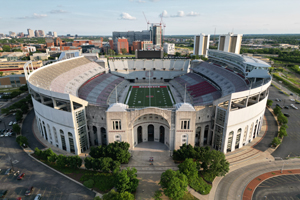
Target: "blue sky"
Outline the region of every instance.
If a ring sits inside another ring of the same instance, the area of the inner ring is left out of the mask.
[[[295,33],[300,33],[300,0],[194,0],[84,0],[53,0],[49,1],[37,0],[0,0],[0,33],[6,34],[10,31],[27,33],[27,28],[47,31],[56,31],[58,35],[62,34],[97,35],[111,35],[113,31],[144,30],[148,27],[142,12],[144,11],[148,21],[155,23],[160,22],[159,14],[163,13],[163,20],[166,24],[166,35],[192,35],[200,33],[208,33],[213,34],[215,27],[217,34],[223,34],[234,30],[234,33],[249,34]]]

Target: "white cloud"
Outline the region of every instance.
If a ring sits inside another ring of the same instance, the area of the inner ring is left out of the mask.
[[[120,19],[123,20],[134,20],[137,18],[135,17],[134,17],[127,13],[123,12],[120,16]]]
[[[186,15],[187,16],[199,16],[200,14],[196,12],[191,11],[191,12]]]
[[[47,17],[47,15],[45,14],[39,14],[35,13],[31,16],[26,16],[17,18],[20,19],[39,19]]]
[[[148,0],[152,2],[157,2],[161,0]]]
[[[171,17],[184,17],[184,11],[177,11],[179,12],[175,15],[171,15]]]
[[[59,9],[60,10],[51,10],[50,13],[53,14],[60,14],[67,13],[67,11]]]
[[[158,16],[161,17],[167,18],[168,16],[168,14],[166,10],[165,10]]]
[[[147,1],[141,0],[136,1],[139,3],[145,3]]]

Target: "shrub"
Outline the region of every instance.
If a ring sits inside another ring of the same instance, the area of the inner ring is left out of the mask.
[[[36,156],[40,156],[41,154],[41,150],[40,150],[36,147],[34,151],[34,153]]]
[[[281,127],[279,133],[279,137],[280,137],[283,138],[281,137],[287,136],[287,132],[285,128],[283,127]]]
[[[19,136],[16,138],[16,142],[21,146],[25,145],[28,146],[28,139],[24,136]]]
[[[276,147],[277,146],[280,144],[281,144],[281,142],[279,138],[277,137],[275,137],[272,142],[272,145]]]
[[[214,180],[216,176],[215,175],[215,174],[207,172],[202,172],[202,175],[204,180],[210,182],[211,184]]]
[[[273,102],[273,101],[268,99],[267,102],[267,106],[270,107],[272,106]]]
[[[162,200],[161,195],[162,197],[162,191],[161,190],[157,190],[155,193],[154,198],[156,200]]]
[[[119,192],[123,192],[127,191],[133,193],[131,192],[135,192],[138,185],[139,181],[136,177],[137,177],[136,172],[137,174],[137,170],[134,168],[130,169],[130,168],[125,169],[127,170],[122,170],[122,171],[117,173],[115,176],[115,186]]]
[[[83,183],[84,186],[88,188],[92,188],[94,185],[94,180],[90,179],[86,181]]]
[[[194,177],[194,178],[190,180],[190,184],[189,184],[191,188],[192,188],[201,194],[205,195],[209,193],[211,189],[211,185],[207,184],[201,177]]]
[[[178,166],[180,172],[186,175],[188,179],[192,179],[193,177],[197,177],[198,175],[197,163],[193,161],[193,159],[191,158],[189,159],[187,159],[182,163]]]
[[[287,116],[286,118],[281,112],[280,115],[279,113],[277,118],[280,125],[281,124],[287,124],[288,122]]]
[[[277,117],[281,112],[281,108],[278,106],[276,106],[273,111],[274,111],[274,113]]]

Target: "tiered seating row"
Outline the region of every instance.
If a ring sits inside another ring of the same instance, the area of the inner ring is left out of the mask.
[[[78,94],[79,97],[88,101],[93,104],[103,105],[107,105],[107,100],[113,90],[114,90],[115,86],[122,82],[124,79],[111,74],[104,74],[100,76],[99,76],[83,86],[79,89]]]
[[[126,80],[123,80],[120,84],[116,85],[118,86],[114,88],[110,95],[109,94],[108,103],[109,105],[113,103],[116,103],[116,92],[119,94],[117,94],[118,96],[118,102],[119,100],[120,95],[121,97],[120,93],[121,95],[123,91],[130,83],[130,82]],[[116,89],[117,88],[117,91]]]
[[[38,71],[34,73],[30,76],[29,82],[41,88],[48,90],[50,89],[51,82],[58,76],[73,69],[82,65],[84,65],[90,63],[91,61],[84,57],[79,57],[81,58],[77,58],[63,62],[55,64],[51,66],[47,67],[47,66],[42,68]]]

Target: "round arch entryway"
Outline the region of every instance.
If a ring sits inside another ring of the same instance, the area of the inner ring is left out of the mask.
[[[153,114],[145,114],[136,119],[136,120],[133,125],[133,129],[134,149],[145,148],[149,149],[150,150],[152,149],[169,150],[170,146],[170,140],[169,136],[170,128],[166,119],[159,115]]]

